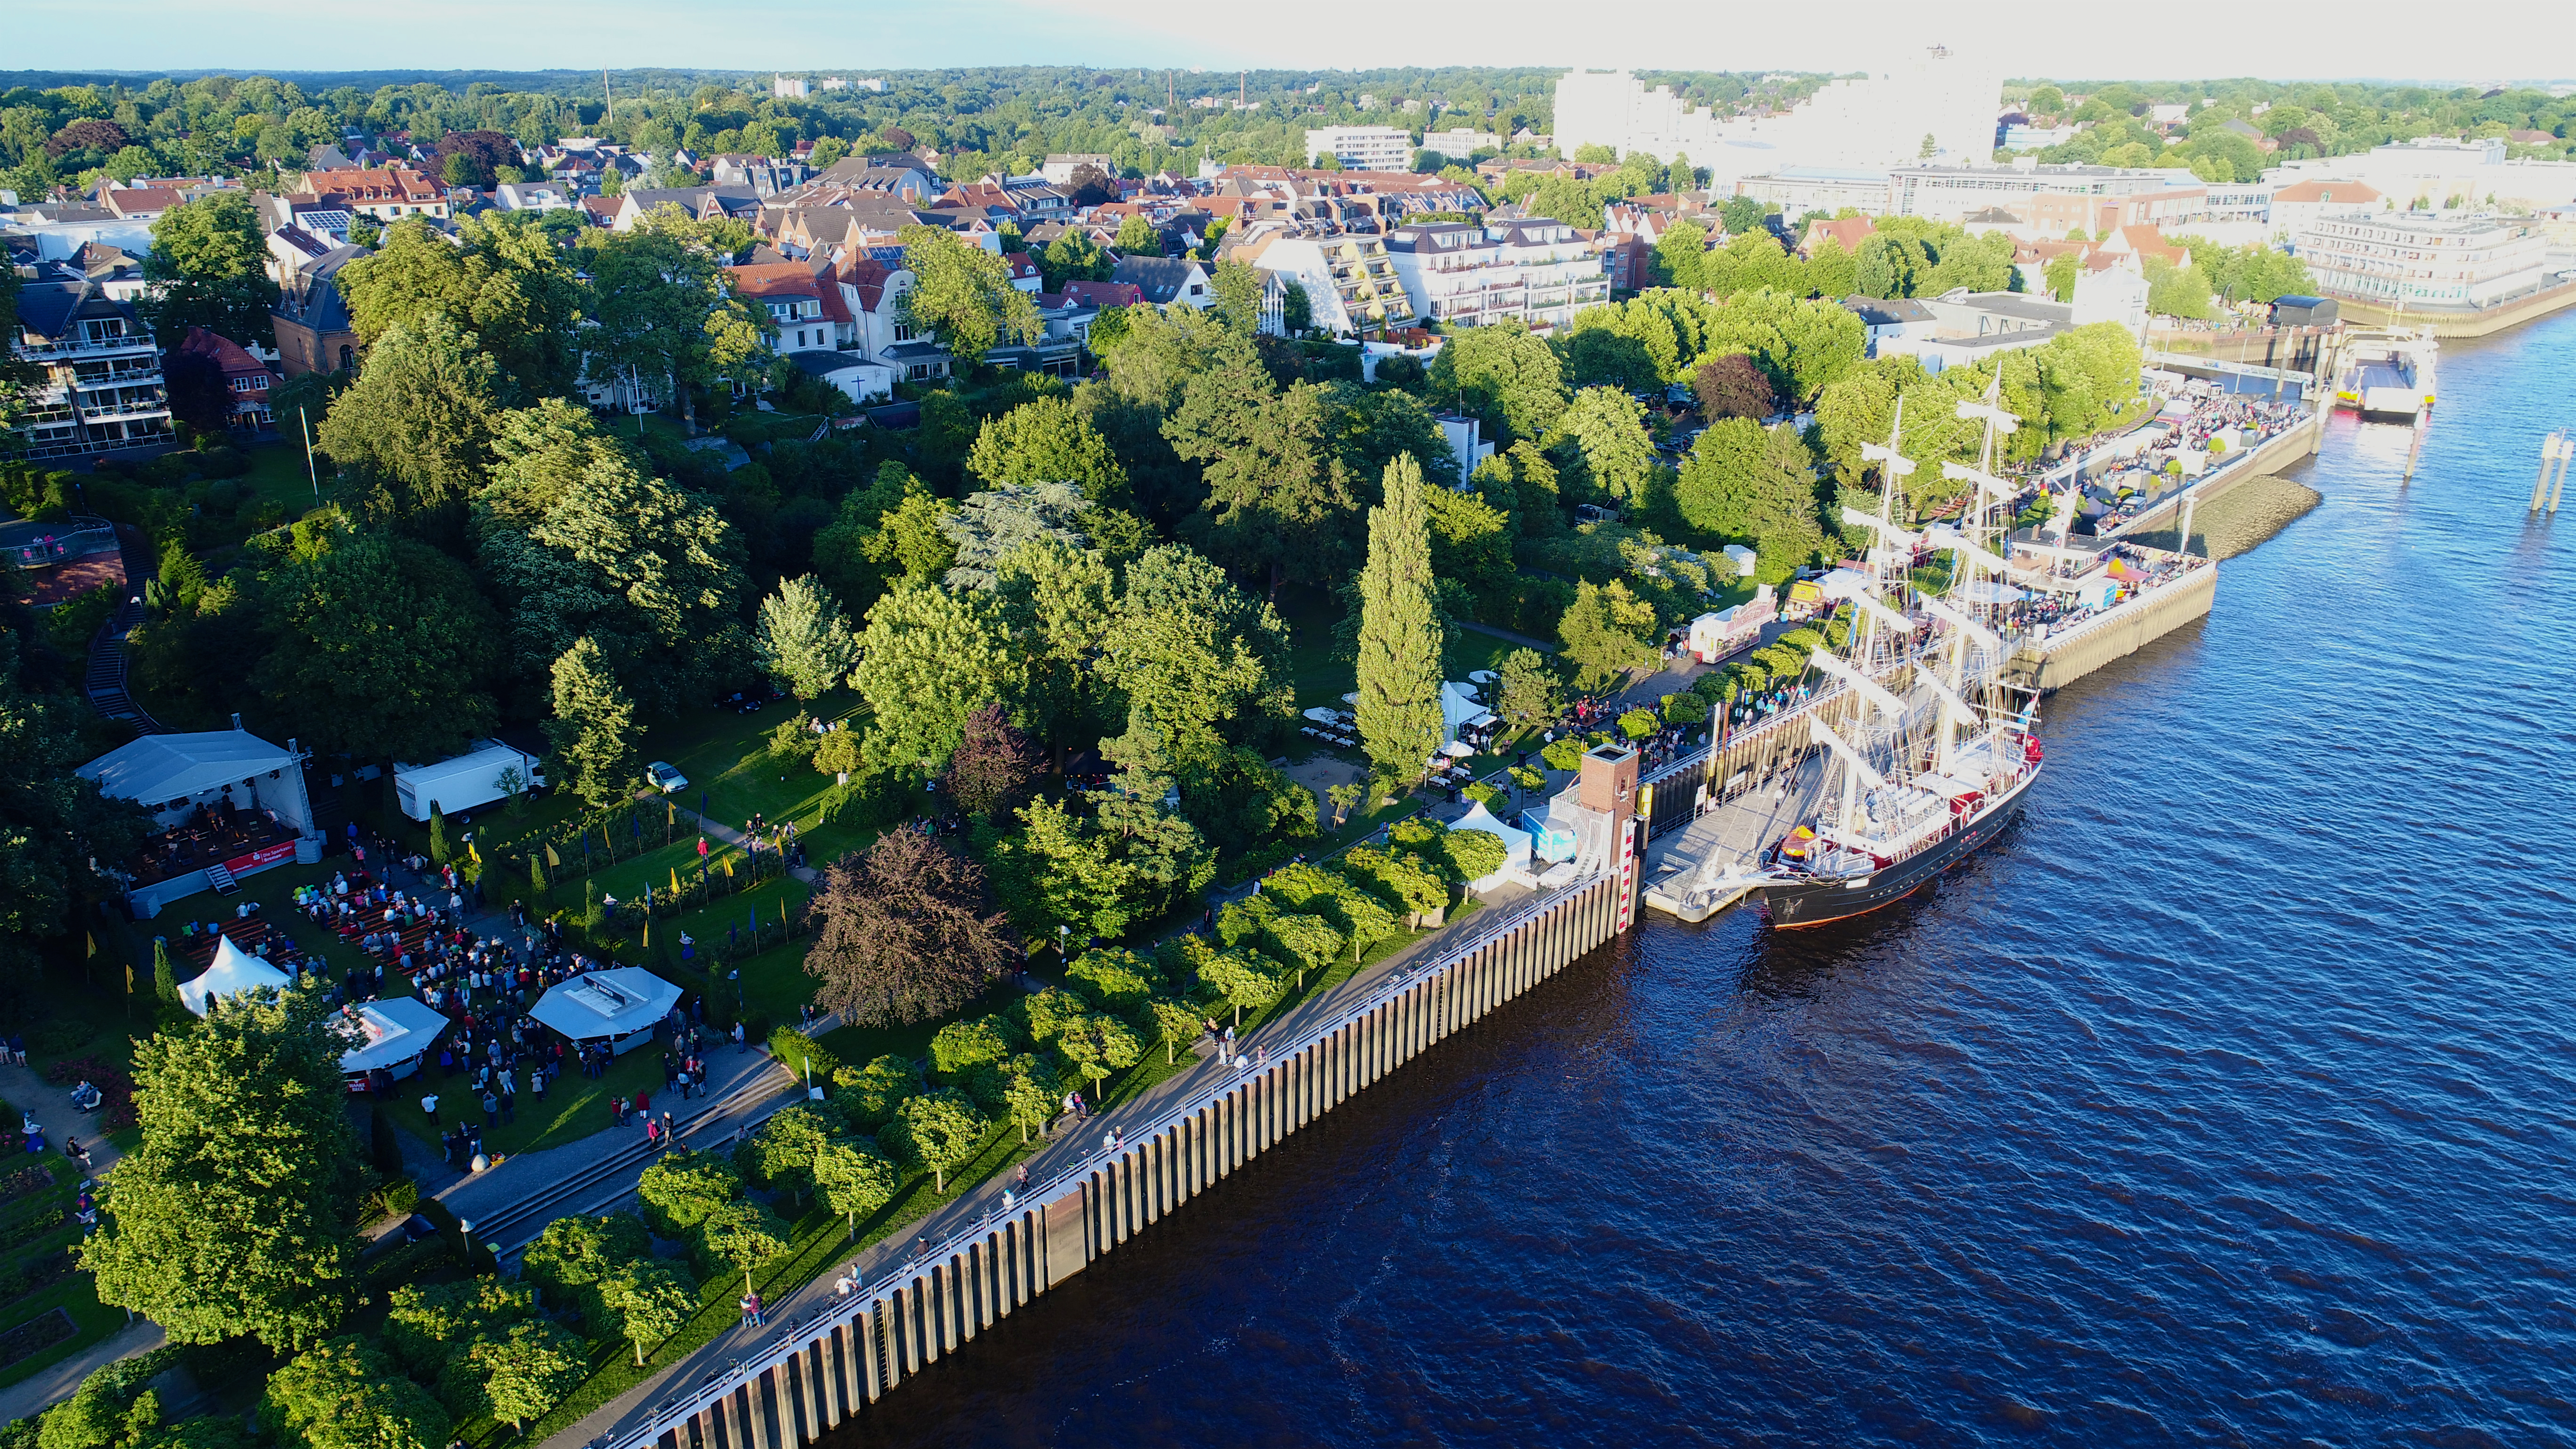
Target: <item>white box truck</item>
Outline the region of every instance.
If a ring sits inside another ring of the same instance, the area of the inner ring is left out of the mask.
[[[400,810],[412,820],[426,821],[434,804],[445,815],[471,810],[507,797],[509,790],[502,776],[515,768],[523,790],[546,784],[539,759],[493,739],[474,741],[465,754],[429,765],[396,764],[394,773]]]

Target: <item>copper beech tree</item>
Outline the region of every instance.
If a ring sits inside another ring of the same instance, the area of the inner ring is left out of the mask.
[[[953,1013],[994,982],[1011,953],[1002,913],[992,909],[986,876],[980,865],[909,829],[883,834],[866,853],[847,856],[827,870],[823,889],[811,903],[819,925],[805,968],[820,980],[817,1003],[861,1027],[900,1025]]]

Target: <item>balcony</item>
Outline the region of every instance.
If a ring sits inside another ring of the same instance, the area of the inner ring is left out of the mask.
[[[81,338],[42,344],[30,343],[22,337],[18,350],[20,357],[30,361],[106,356],[156,351],[156,345],[148,333],[119,335],[97,339]]]

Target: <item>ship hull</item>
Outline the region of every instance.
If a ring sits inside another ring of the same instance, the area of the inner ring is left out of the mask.
[[[1922,888],[1948,868],[1994,840],[2018,813],[2035,773],[2007,798],[1942,843],[1864,878],[1804,879],[1765,883],[1756,889],[1762,908],[1775,928],[1806,928],[1855,917],[1890,905]]]

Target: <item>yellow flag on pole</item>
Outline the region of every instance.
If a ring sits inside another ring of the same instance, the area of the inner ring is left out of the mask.
[[[94,933],[84,933],[87,946],[87,956],[94,957],[97,953],[97,948]]]
[[[129,962],[125,967],[126,991],[130,996],[134,989],[135,973],[133,965]]]
[[[681,889],[676,874],[676,865],[670,868],[670,889],[675,900],[680,894]]]
[[[549,868],[559,868],[561,863],[554,846],[550,842],[546,847],[546,858]]]

